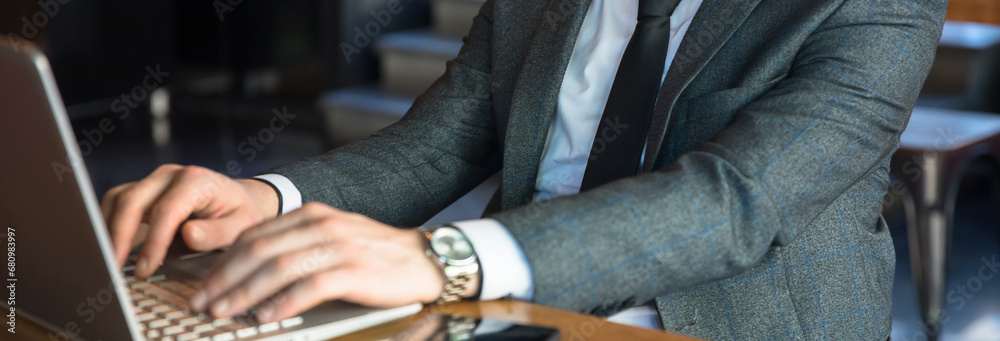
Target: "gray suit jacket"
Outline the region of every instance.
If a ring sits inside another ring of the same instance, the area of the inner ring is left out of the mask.
[[[483,6],[459,56],[448,64],[447,71],[414,105],[402,121],[366,139],[314,158],[274,169],[297,184],[305,200],[322,202],[399,226],[417,226],[497,171],[502,170],[502,205],[505,210],[492,216],[507,226],[523,248],[533,270],[536,303],[603,316],[655,298],[664,329],[711,339],[799,339],[884,340],[889,336],[894,254],[891,238],[880,213],[889,178],[889,163],[931,62],[944,18],[946,0],[879,1],[863,0],[706,0],[694,19],[662,86],[649,135],[643,174],[576,195],[530,204],[546,134],[554,115],[561,82],[589,0],[490,0]]]

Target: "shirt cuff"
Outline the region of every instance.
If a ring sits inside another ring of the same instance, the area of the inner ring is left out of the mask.
[[[480,300],[489,300],[498,299],[509,296],[515,299],[530,301],[533,295],[533,280],[530,266],[522,249],[511,233],[499,222],[493,219],[480,219],[459,222],[448,224],[461,230],[471,243],[479,261],[482,273]]]
[[[276,174],[264,174],[253,177],[256,179],[264,181],[272,185],[277,190],[277,194],[280,198],[279,202],[281,202],[280,214],[283,215],[301,207],[302,205],[302,199],[300,191],[297,188],[287,177]]]

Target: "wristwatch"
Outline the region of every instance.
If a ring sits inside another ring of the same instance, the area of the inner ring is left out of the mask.
[[[479,276],[480,268],[478,259],[470,241],[466,237],[458,228],[448,225],[421,230],[430,242],[425,252],[427,256],[443,265],[446,282],[440,298],[435,303],[442,304],[460,301],[471,280]]]

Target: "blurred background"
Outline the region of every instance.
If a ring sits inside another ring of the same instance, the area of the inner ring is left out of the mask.
[[[455,56],[482,0],[297,0],[275,1],[212,0],[3,0],[0,4],[0,34],[39,45],[49,57],[98,194],[120,183],[138,180],[163,163],[196,164],[236,177],[250,177],[280,164],[298,160],[363,137],[399,119],[421,92],[444,71],[444,63]],[[1000,256],[1000,166],[1000,9],[1000,0],[952,0],[937,57],[893,166],[894,182],[884,202],[897,256],[893,312],[893,340],[927,340],[936,334],[946,340],[1000,340],[1000,268],[991,267]],[[494,177],[428,222],[444,222],[478,217],[498,183]]]

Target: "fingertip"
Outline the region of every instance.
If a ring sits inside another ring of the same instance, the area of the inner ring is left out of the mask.
[[[129,252],[130,251],[127,247],[121,246],[113,246],[113,253],[117,264],[119,268],[123,268],[126,264],[128,260]]]
[[[140,277],[148,277],[152,272],[150,268],[150,262],[147,256],[140,256],[140,257],[136,264],[135,269],[135,274]]]
[[[262,323],[269,323],[275,321],[275,313],[276,308],[272,306],[264,307],[259,310],[257,315],[257,319]]]
[[[217,318],[227,317],[229,313],[229,302],[228,298],[222,298],[217,301],[211,306],[210,310],[211,314]]]
[[[196,224],[188,223],[182,228],[182,232],[187,243],[189,247],[195,250],[202,250],[205,246],[205,231],[203,226]]]
[[[204,229],[202,226],[198,225],[190,225],[189,230],[190,228],[190,236],[193,240],[198,241],[203,241],[204,239]]]
[[[207,302],[207,296],[203,290],[198,290],[190,299],[189,303],[190,303],[191,308],[197,311],[203,311]]]
[[[125,254],[121,252],[116,252],[116,256],[115,257],[118,268],[122,268],[124,267],[127,260],[127,254]]]
[[[134,271],[136,276],[143,278],[153,276],[158,268],[162,265],[163,256],[162,255],[158,257],[150,253],[150,250],[144,249],[137,259]]]

